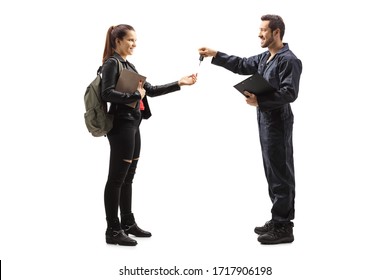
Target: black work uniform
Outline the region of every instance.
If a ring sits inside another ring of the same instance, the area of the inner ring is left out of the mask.
[[[300,75],[302,71],[302,62],[290,51],[287,43],[285,43],[283,48],[268,62],[270,55],[269,51],[247,58],[234,57],[218,51],[216,57],[212,59],[212,63],[216,65],[221,66],[235,73],[243,75],[251,75],[257,72],[261,74],[277,91],[266,95],[257,96],[258,102],[257,112],[260,140],[262,152],[263,164],[268,184],[269,193],[273,206],[271,210],[272,216],[272,220],[277,223],[285,223],[294,219],[295,180],[294,171],[293,149],[292,134],[294,118],[290,104],[298,97]]]
[[[113,56],[105,61],[102,68],[102,75],[101,94],[102,100],[111,103],[109,113],[114,116],[113,127],[107,135],[110,145],[110,159],[109,172],[104,195],[107,222],[115,224],[118,219],[118,205],[122,214],[127,214],[131,212],[132,181],[140,153],[141,144],[141,140],[139,127],[142,119],[148,119],[151,115],[150,107],[148,103],[147,96],[153,97],[162,95],[179,90],[181,89],[177,81],[165,85],[153,86],[149,83],[145,81],[144,88],[147,94],[142,100],[145,109],[140,110],[141,95],[138,91],[134,92],[120,92],[115,89],[117,81],[120,75],[119,71],[118,62],[122,64],[123,68],[135,72],[137,72],[134,66],[115,52]],[[136,101],[136,105],[134,108],[127,105]],[[132,160],[131,164],[127,161]]]

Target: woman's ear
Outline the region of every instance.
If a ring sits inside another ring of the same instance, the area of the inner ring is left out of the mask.
[[[120,39],[118,38],[117,38],[116,37],[115,42],[117,48],[120,43]]]

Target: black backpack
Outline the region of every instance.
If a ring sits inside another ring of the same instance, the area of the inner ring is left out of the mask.
[[[107,113],[107,103],[101,99],[101,73],[102,65],[97,71],[97,75],[95,79],[89,84],[85,92],[84,97],[85,110],[84,117],[86,126],[88,130],[93,136],[97,137],[106,135],[111,129],[113,125],[113,116]],[[117,58],[119,70],[119,74],[123,69],[123,65]]]

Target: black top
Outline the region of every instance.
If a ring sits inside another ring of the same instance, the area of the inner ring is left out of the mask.
[[[141,100],[141,96],[138,91],[132,92],[120,92],[115,90],[116,84],[120,74],[118,70],[118,59],[123,67],[131,71],[137,72],[134,65],[123,59],[120,55],[115,52],[113,56],[106,60],[103,65],[101,70],[102,76],[101,92],[102,100],[111,103],[109,113],[114,115],[114,118],[121,118],[133,120],[138,120],[142,118],[147,119],[151,116],[151,111],[146,96],[155,97],[179,90],[181,89],[177,81],[165,85],[153,86],[149,83],[145,81],[144,88],[146,91],[146,95],[143,99],[145,110],[140,111],[138,101],[135,108],[125,105],[133,102]]]

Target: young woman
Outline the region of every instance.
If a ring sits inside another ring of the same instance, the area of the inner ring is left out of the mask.
[[[132,210],[132,184],[140,153],[141,144],[139,127],[142,119],[147,119],[152,115],[147,100],[147,96],[153,97],[158,96],[179,90],[182,85],[193,85],[196,81],[196,75],[185,76],[178,81],[158,86],[153,86],[147,82],[140,82],[135,92],[120,92],[115,90],[116,84],[120,74],[118,64],[121,63],[124,69],[137,72],[134,66],[126,60],[128,55],[132,55],[136,44],[136,33],[133,26],[122,24],[108,28],[103,58],[102,77],[102,90],[101,95],[103,100],[112,103],[108,112],[114,116],[113,128],[107,135],[110,145],[110,155],[109,172],[104,194],[104,200],[107,224],[106,239],[107,244],[116,244],[128,246],[135,246],[138,242],[126,234],[131,234],[137,237],[150,237],[151,233],[143,230],[136,224]],[[120,220],[118,216],[118,207],[120,211]]]

